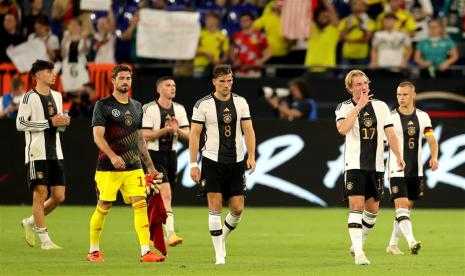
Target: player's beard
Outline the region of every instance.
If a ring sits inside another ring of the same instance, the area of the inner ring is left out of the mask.
[[[129,92],[129,86],[120,86],[122,87],[117,87],[116,90],[121,93],[125,94]]]

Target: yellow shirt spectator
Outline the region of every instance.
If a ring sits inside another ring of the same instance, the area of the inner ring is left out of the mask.
[[[364,38],[365,34],[365,31],[373,32],[375,29],[375,22],[369,18],[366,26],[362,26],[362,20],[358,17],[350,15],[340,21],[338,28],[341,34],[349,24],[351,29],[347,35],[348,40],[358,40]],[[369,53],[369,42],[343,42],[342,51],[342,57],[349,59],[363,59],[368,57]]]
[[[305,65],[308,66],[326,66],[330,67],[336,65],[336,47],[338,43],[340,34],[338,29],[335,25],[329,24],[322,29],[318,28],[314,22],[312,26],[311,36],[308,41],[307,54],[306,52]],[[325,71],[320,69],[314,69],[311,71]]]
[[[416,24],[415,20],[411,13],[408,11],[403,9],[399,9],[395,14],[397,18],[397,21],[395,25],[395,29],[406,33],[411,34],[415,32],[417,27]],[[386,13],[387,12],[382,12],[377,18],[377,29],[380,31],[383,27],[382,21]]]
[[[212,33],[205,29],[202,29],[200,33],[198,51],[199,51],[211,54],[214,58],[214,62],[219,62],[221,58],[221,54],[226,54],[229,50],[229,42],[228,37],[223,34],[222,32],[218,31]],[[203,55],[197,55],[194,60],[194,66],[199,67],[206,66],[210,64],[210,59]]]
[[[263,29],[272,52],[272,57],[278,57],[287,55],[289,51],[289,44],[287,40],[282,36],[281,31],[281,19],[279,15],[273,12],[265,13],[261,17],[254,21],[253,25],[255,29],[261,30]]]

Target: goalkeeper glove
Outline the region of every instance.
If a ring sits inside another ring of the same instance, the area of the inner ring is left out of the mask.
[[[163,175],[161,172],[154,177],[153,178],[149,175],[147,173],[146,178],[146,194],[149,195],[153,194],[157,194],[160,192],[160,188],[159,184],[162,183],[163,179]]]

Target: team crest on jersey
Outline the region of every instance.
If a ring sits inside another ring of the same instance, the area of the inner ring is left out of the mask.
[[[346,189],[348,190],[352,190],[353,188],[353,183],[352,182],[348,182],[346,185]]]
[[[397,194],[399,191],[398,186],[392,186],[391,190],[393,194]]]
[[[409,137],[410,136],[414,136],[416,134],[416,130],[413,122],[411,121],[409,121],[408,124],[408,129],[407,129]]]
[[[119,117],[120,115],[120,111],[117,109],[113,109],[111,112],[114,117]]]
[[[44,172],[39,171],[35,173],[37,174],[36,175],[37,179],[43,179],[44,177]]]
[[[125,123],[127,126],[131,126],[133,123],[134,122],[132,117],[130,111],[126,111],[124,116],[125,118]]]
[[[232,115],[229,113],[225,113],[227,114],[223,114],[223,119],[224,123],[228,124],[231,123],[232,119]]]
[[[364,116],[363,118],[363,122],[366,127],[371,127],[373,125],[373,121],[368,112],[366,112],[362,115]]]

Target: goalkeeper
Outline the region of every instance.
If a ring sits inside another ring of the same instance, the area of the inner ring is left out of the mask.
[[[164,260],[164,256],[159,256],[150,250],[149,243],[149,233],[147,213],[145,174],[142,169],[141,158],[146,166],[151,179],[157,179],[158,172],[155,168],[149,154],[141,131],[142,117],[142,107],[140,103],[130,98],[128,94],[132,81],[132,73],[131,68],[125,65],[118,65],[111,71],[111,79],[114,88],[112,95],[97,102],[93,114],[92,123],[94,140],[99,150],[95,179],[97,186],[98,202],[90,222],[90,248],[86,259],[92,262],[104,262],[103,254],[100,249],[99,242],[106,218],[119,190],[126,204],[132,204],[134,212],[134,225],[139,241],[141,249],[140,262],[159,262]]]

